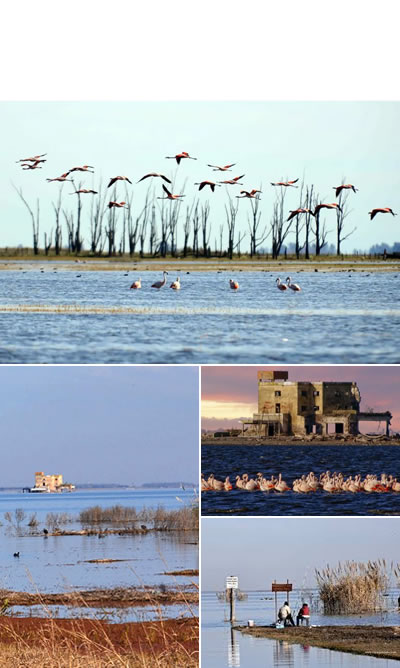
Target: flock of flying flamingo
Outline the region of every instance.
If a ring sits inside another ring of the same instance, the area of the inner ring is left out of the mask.
[[[240,181],[246,174],[242,174],[233,178],[220,181],[214,181],[206,179],[193,184],[199,186],[199,191],[207,187],[214,193],[216,187],[244,184]],[[338,202],[332,203],[319,203],[313,211],[307,208],[300,208],[290,211],[287,222],[296,216],[307,213],[315,217],[321,209],[335,209],[342,210]],[[47,160],[46,153],[18,160],[23,170],[33,170],[40,169]],[[71,168],[58,177],[45,179],[49,182],[60,182],[73,181],[68,175],[78,172],[94,173],[94,166],[84,165]],[[139,178],[137,184],[149,178],[160,178],[172,186],[172,181],[164,174],[156,172],[150,172]],[[165,195],[156,199],[167,199],[171,201],[176,201],[184,198],[185,194],[173,194],[163,183],[162,188]],[[254,188],[250,190],[241,190],[237,198],[260,199],[258,194],[263,191]],[[198,160],[185,151],[165,158],[175,160],[178,166],[184,159]],[[394,216],[398,215],[389,207],[380,207],[372,209],[369,213],[371,221],[379,213],[390,213]],[[272,187],[297,187],[298,178],[293,180],[271,182]],[[334,187],[336,199],[345,188],[355,193],[359,190],[352,184],[343,184]],[[229,172],[237,163],[230,163],[222,166],[207,164],[207,166],[218,172]],[[125,181],[132,185],[132,181],[126,176],[114,176],[109,180],[108,189],[118,181]],[[110,200],[107,208],[124,208],[126,204],[125,200],[121,202]],[[90,194],[95,195],[99,193],[92,189],[81,188],[70,194]]]
[[[349,492],[353,493],[362,492],[371,493],[400,492],[400,482],[393,476],[382,473],[380,477],[374,474],[367,474],[363,480],[360,475],[344,477],[342,473],[326,471],[321,473],[318,477],[312,472],[294,480],[290,487],[282,478],[281,472],[276,478],[273,474],[269,479],[265,478],[261,472],[257,473],[255,478],[249,478],[248,474],[237,475],[234,485],[230,481],[230,476],[226,477],[224,481],[216,479],[213,473],[206,479],[202,474],[201,481],[201,491],[230,491],[235,488],[240,490],[284,493],[290,491],[297,493],[311,493],[320,490],[330,493]]]

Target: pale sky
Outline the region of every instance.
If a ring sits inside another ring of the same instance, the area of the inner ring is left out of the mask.
[[[0,422],[1,428],[0,487],[32,485],[35,471],[42,470],[47,473],[62,473],[66,480],[77,483],[104,483],[141,484],[145,482],[175,481],[198,482],[198,371],[197,367],[125,366],[84,366],[0,366]]]
[[[4,130],[0,163],[3,185],[0,194],[2,221],[0,246],[32,245],[30,217],[10,184],[20,187],[33,208],[38,196],[41,205],[40,242],[43,246],[43,234],[55,226],[52,201],[56,201],[60,185],[44,180],[59,176],[74,166],[89,164],[95,167],[95,176],[82,174],[83,187],[96,189],[102,176],[105,183],[112,176],[127,175],[134,184],[128,188],[134,192],[134,212],[140,213],[149,180],[137,184],[138,179],[149,171],[164,172],[174,180],[174,191],[179,193],[186,181],[185,197],[178,226],[178,246],[182,245],[185,207],[198,195],[200,202],[211,201],[211,248],[219,238],[219,226],[225,224],[225,205],[228,200],[225,187],[198,192],[194,182],[243,175],[244,189],[261,188],[261,229],[270,222],[276,191],[269,183],[284,179],[301,179],[314,184],[322,202],[335,202],[333,187],[342,183],[342,177],[360,189],[357,193],[350,192],[349,200],[352,211],[348,218],[347,229],[358,228],[343,246],[343,251],[352,252],[353,248],[367,249],[374,243],[400,241],[399,218],[381,214],[371,222],[367,212],[375,207],[391,207],[400,213],[400,139],[398,131],[400,102],[111,102],[0,102],[0,124]],[[22,171],[16,160],[47,152],[43,169]],[[249,202],[243,199],[238,206],[237,229],[243,233],[248,231]],[[67,182],[63,188],[63,208],[69,210],[77,205],[71,182]],[[86,249],[89,241],[88,213],[91,195],[83,196],[83,233]],[[330,242],[335,243],[336,213],[328,210],[325,216]],[[298,208],[299,190],[292,188],[287,191],[286,210]],[[176,162],[164,158],[186,150],[198,161],[184,160],[177,169]],[[219,165],[238,163],[226,175],[211,170],[207,163]],[[163,195],[159,178],[153,181],[155,197]],[[125,199],[124,183],[117,188],[117,200]],[[248,250],[249,238],[248,232],[241,245],[242,250]],[[234,199],[240,187],[228,186]],[[269,239],[264,245],[270,247]]]
[[[398,563],[399,557],[399,518],[325,518],[286,518],[277,517],[263,518],[201,518],[202,549],[201,556],[202,590],[224,590],[225,576],[230,575],[239,576],[239,587],[244,590],[270,590],[272,581],[285,582],[288,578],[295,588],[315,586],[314,569],[322,569],[328,564],[334,566],[340,561],[352,560],[364,562],[381,558]]]

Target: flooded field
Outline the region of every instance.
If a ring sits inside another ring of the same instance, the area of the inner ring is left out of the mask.
[[[46,264],[45,269],[17,270],[0,271],[0,292],[1,330],[0,363],[219,363],[349,363],[398,363],[400,359],[396,339],[400,318],[398,299],[399,273],[369,273],[368,268],[357,271],[344,269],[334,272],[291,272],[292,281],[301,284],[302,292],[278,291],[275,282],[278,276],[285,280],[288,270],[283,262],[278,271],[192,271],[190,262],[168,274],[166,287],[158,291],[149,287],[162,277],[158,271],[82,271],[78,264],[75,270],[65,271]],[[178,274],[181,278],[181,291],[175,291],[168,287]],[[142,290],[130,290],[130,284],[140,276],[142,280]],[[229,278],[239,280],[239,291],[232,291],[229,287]]]
[[[181,490],[106,490],[102,489],[59,494],[42,494],[0,493],[0,532],[2,547],[0,558],[1,587],[8,590],[47,593],[68,592],[72,590],[86,590],[94,588],[139,587],[145,586],[166,588],[192,585],[198,578],[185,576],[166,576],[165,572],[198,568],[198,533],[188,531],[172,532],[151,532],[129,535],[111,535],[47,536],[42,532],[46,525],[47,512],[66,513],[76,516],[82,509],[95,505],[109,507],[118,504],[137,508],[154,507],[160,504],[170,509],[183,507],[176,497],[189,504],[193,496],[193,492]],[[109,618],[116,620],[134,621],[159,617],[159,607],[149,605],[120,610],[85,608],[85,616],[96,616],[100,612]],[[11,528],[4,515],[8,512],[14,513],[17,507],[26,513],[19,532]],[[192,613],[182,605],[162,606],[166,618]],[[53,614],[61,616],[79,616],[79,609],[60,606],[51,606]],[[40,614],[40,605],[30,608],[16,607],[13,614]],[[39,523],[33,531],[27,526],[29,519],[34,512]],[[81,529],[81,524],[75,522],[64,525],[62,529]],[[119,561],[94,563],[101,559],[115,559]],[[19,553],[19,558],[14,557],[14,553]]]
[[[396,446],[320,446],[316,445],[242,446],[219,446],[202,445],[202,473],[207,477],[212,472],[219,481],[229,475],[233,484],[236,475],[249,474],[249,478],[254,477],[260,471],[267,477],[281,473],[288,485],[292,485],[293,480],[312,471],[318,476],[323,471],[342,472],[344,476],[354,476],[359,474],[363,477],[368,473],[400,475],[400,448]],[[322,490],[309,494],[301,494],[290,491],[283,493],[239,490],[234,488],[228,492],[202,492],[201,511],[202,515],[224,514],[245,515],[359,515],[400,514],[400,494],[392,492],[384,493],[353,493],[349,492],[327,493]]]
[[[277,668],[318,668],[322,667],[339,668],[391,668],[399,665],[398,661],[361,656],[304,645],[288,643],[282,634],[282,640],[273,640],[248,636],[232,629],[229,621],[229,612],[227,604],[218,600],[215,592],[202,592],[202,668],[246,667],[258,663],[262,666],[273,666]],[[359,624],[381,626],[399,625],[400,613],[396,607],[398,590],[391,590],[386,600],[386,612],[370,615],[359,615],[325,616],[315,610],[319,608],[315,592],[307,592],[307,597],[314,596],[314,611],[312,607],[311,624],[320,625],[348,625]],[[236,604],[236,625],[247,625],[249,619],[254,620],[255,624],[268,624],[274,621],[274,602],[271,593],[248,591],[248,600]],[[294,590],[290,600],[292,608],[296,610],[300,607],[304,593]]]

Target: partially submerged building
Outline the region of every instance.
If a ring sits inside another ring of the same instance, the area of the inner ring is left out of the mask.
[[[279,435],[303,436],[314,433],[322,435],[332,434],[341,435],[358,435],[360,421],[386,422],[386,435],[389,435],[389,427],[392,416],[390,412],[379,413],[369,412],[360,412],[361,397],[359,388],[355,382],[297,381],[288,381],[288,371],[258,371],[258,411],[250,420],[242,420],[244,434],[262,437],[271,437]]]
[[[26,488],[31,492],[51,492],[72,491],[76,487],[71,483],[64,483],[62,474],[52,474],[48,475],[43,472],[44,471],[35,472],[35,485],[31,488]]]

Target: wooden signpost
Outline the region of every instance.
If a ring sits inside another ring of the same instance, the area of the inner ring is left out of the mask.
[[[230,593],[228,595],[230,606],[230,622],[236,621],[235,616],[235,594],[234,590],[238,588],[238,576],[226,576],[226,591]]]
[[[271,591],[275,593],[275,618],[276,620],[278,615],[277,604],[277,593],[280,592],[286,592],[287,594],[287,600],[289,604],[289,592],[291,592],[293,587],[291,583],[290,584],[287,579],[287,583],[276,583],[276,581],[275,580],[272,584]]]

